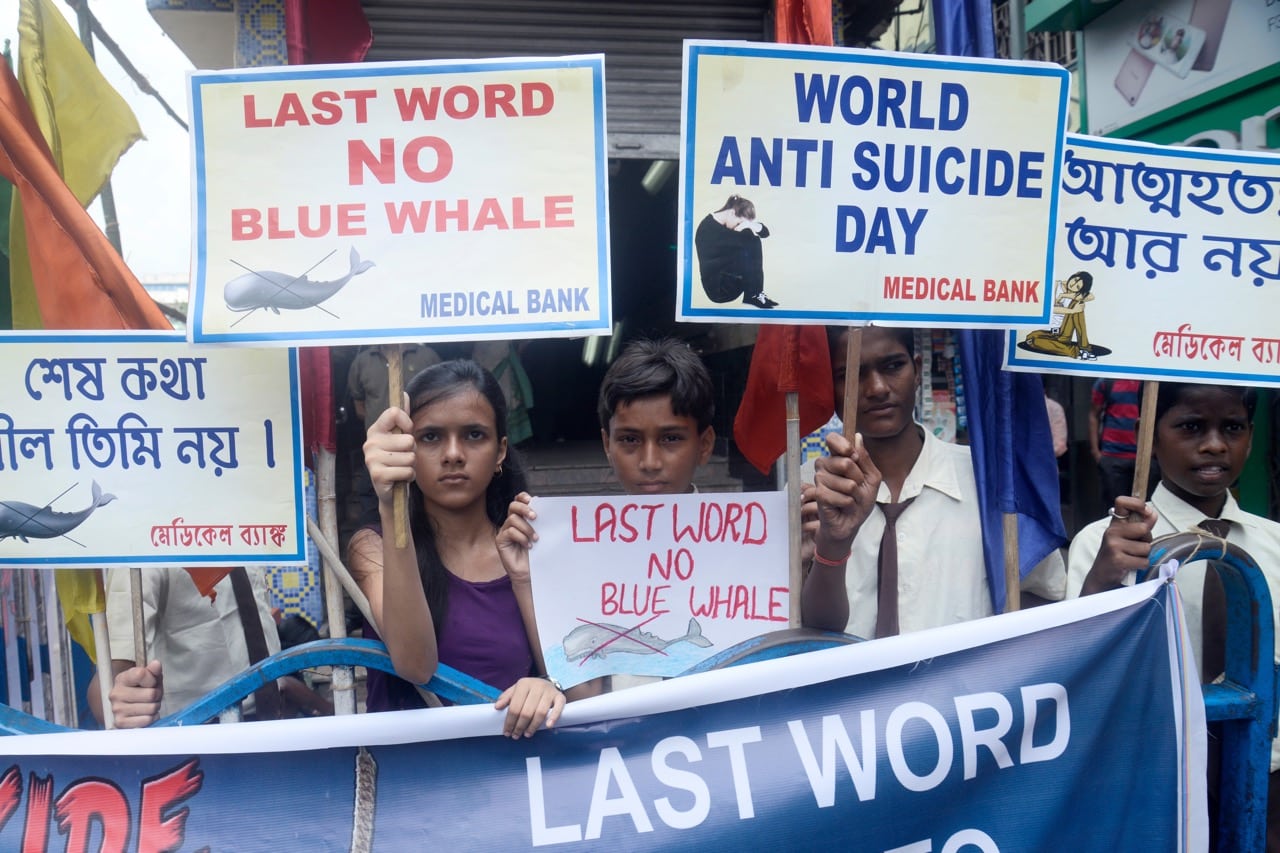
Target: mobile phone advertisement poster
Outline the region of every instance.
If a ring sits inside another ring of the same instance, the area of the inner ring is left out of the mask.
[[[678,320],[734,322],[858,321],[967,327],[1028,325],[1046,317],[1060,159],[1066,122],[1068,73],[1058,65],[810,47],[686,41],[685,46],[680,207]]]
[[[194,342],[342,343],[562,336],[607,333],[612,323],[609,281],[603,56],[561,58],[380,63],[196,72],[190,76],[194,177],[192,313],[190,336]]]
[[[1280,385],[1280,265],[1280,156],[1151,145],[1071,135],[1065,153],[1051,321],[1040,329],[1010,332],[1006,349],[1006,366],[1015,370],[1146,379]]]
[[[5,342],[0,376],[0,567],[305,563],[297,354],[293,349],[196,348],[170,334],[165,341],[127,335]]]

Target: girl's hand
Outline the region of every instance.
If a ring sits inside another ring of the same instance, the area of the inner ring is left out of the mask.
[[[505,570],[513,584],[528,584],[530,579],[529,558],[529,550],[539,537],[531,524],[538,516],[531,506],[532,497],[526,492],[520,492],[509,505],[508,516],[498,533],[496,539],[499,555]]]
[[[380,504],[389,505],[392,499],[392,487],[399,482],[412,482],[414,478],[414,439],[412,435],[412,422],[405,410],[409,403],[406,394],[403,401],[404,408],[388,407],[369,428],[364,448],[365,463]]]
[[[564,694],[546,678],[526,677],[519,680],[501,694],[494,706],[499,710],[506,708],[508,712],[504,722],[503,735],[514,739],[531,737],[544,724],[550,729],[559,718],[566,701]]]

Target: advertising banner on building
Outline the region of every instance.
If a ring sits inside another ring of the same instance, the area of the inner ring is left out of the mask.
[[[176,335],[123,334],[14,338],[5,343],[0,372],[0,566],[180,565],[306,562],[298,379],[295,351],[193,347]]]
[[[1084,54],[1087,58],[1086,88],[1088,132],[1098,135],[1120,132],[1149,117],[1156,121],[1177,111],[1224,100],[1223,87],[1245,89],[1262,69],[1280,67],[1280,6],[1270,0],[1157,0],[1153,2],[1118,3],[1084,28]]]
[[[608,333],[611,323],[602,55],[555,58],[335,65],[196,72],[190,78],[194,180],[192,315],[189,335],[194,342],[340,343],[562,336]]]
[[[83,849],[87,836],[101,837],[103,850],[324,850],[735,849],[814,849],[982,851],[1099,849],[1206,850],[1205,715],[1198,683],[1181,667],[1190,657],[1172,584],[1154,581],[1146,585],[975,622],[674,679],[569,704],[556,728],[514,741],[500,736],[503,712],[476,706],[293,721],[7,738],[0,768],[0,848],[34,850],[61,832],[70,849]]]
[[[720,322],[834,322],[868,320],[889,324],[967,327],[1027,325],[1047,319],[1058,174],[1066,117],[1068,73],[1058,65],[811,47],[689,41],[685,42],[677,319]]]
[[[535,498],[537,545],[530,550],[530,569],[538,627],[548,673],[566,688],[608,673],[673,677],[741,642],[768,631],[787,627],[789,608],[786,494],[782,492],[659,496],[561,497]]]
[[[1280,156],[1151,145],[1071,135],[1064,160],[1051,324],[1039,330],[1010,332],[1005,365],[1013,370],[1280,386],[1280,331],[1273,320],[1280,311]]]

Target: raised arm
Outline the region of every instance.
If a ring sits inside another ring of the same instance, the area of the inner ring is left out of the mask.
[[[395,483],[412,482],[414,478],[414,443],[411,420],[403,408],[391,407],[386,410],[369,429],[364,447],[366,465],[377,497],[382,528],[382,583],[381,622],[378,627],[397,673],[405,679],[419,684],[427,682],[434,674],[438,665],[438,653],[434,626],[417,562],[412,533],[408,532],[406,546],[399,549],[395,545],[392,491]]]

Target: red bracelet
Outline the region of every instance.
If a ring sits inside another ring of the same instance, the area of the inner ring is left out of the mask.
[[[849,558],[851,552],[847,552],[843,557],[837,560],[831,560],[824,557],[815,550],[813,556],[813,562],[819,565],[830,567],[839,567],[845,565]]]

